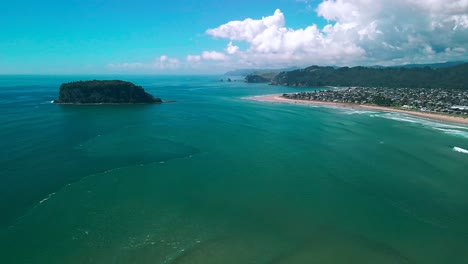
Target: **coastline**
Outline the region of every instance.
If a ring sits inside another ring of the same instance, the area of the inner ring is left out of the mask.
[[[421,117],[441,121],[460,124],[468,125],[468,118],[459,117],[433,113],[413,111],[393,108],[389,107],[376,106],[372,105],[366,105],[347,103],[330,102],[311,100],[304,100],[288,99],[283,97],[279,94],[269,94],[271,95],[266,95],[247,97],[246,99],[250,100],[267,102],[284,103],[302,104],[309,105],[319,105],[341,107],[346,108],[368,110],[375,110],[380,111],[401,113],[419,117]]]

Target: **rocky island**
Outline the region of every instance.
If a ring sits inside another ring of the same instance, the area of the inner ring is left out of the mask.
[[[118,80],[94,80],[90,81],[80,81],[65,83],[60,86],[59,97],[54,103],[63,104],[141,104],[162,103],[162,99],[154,97],[150,94],[144,91],[142,87],[129,82]]]

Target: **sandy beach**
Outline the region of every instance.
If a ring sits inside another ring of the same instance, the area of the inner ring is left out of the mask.
[[[375,110],[381,111],[401,113],[421,117],[441,121],[468,125],[468,118],[465,118],[457,116],[452,116],[441,114],[414,111],[377,106],[369,105],[363,105],[347,103],[326,102],[322,101],[308,100],[302,100],[288,99],[283,97],[279,94],[273,94],[269,95],[266,95],[249,97],[245,99],[252,100],[270,102],[284,103],[303,104],[320,105],[342,107],[354,109]]]

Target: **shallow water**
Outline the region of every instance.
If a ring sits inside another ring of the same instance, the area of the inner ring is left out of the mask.
[[[463,263],[468,262],[468,192],[468,155],[456,149],[468,149],[465,126],[444,124],[396,114],[249,101],[241,98],[246,96],[297,91],[299,89],[238,82],[220,84],[218,76],[193,77],[189,76],[168,77],[134,76],[119,77],[141,85],[152,94],[178,102],[159,105],[117,106],[76,106],[51,104],[61,82],[86,78],[82,76],[0,76],[0,108],[2,112],[0,136],[0,203],[2,214],[0,233],[0,258],[3,263]]]

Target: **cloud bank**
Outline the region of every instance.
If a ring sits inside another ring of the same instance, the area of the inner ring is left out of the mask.
[[[111,63],[106,66],[112,70],[123,71],[160,71],[160,72],[176,70],[180,68],[181,66],[179,59],[175,58],[171,58],[166,55],[162,55],[156,58],[151,62],[146,63],[144,62],[119,63]]]
[[[293,29],[286,27],[286,20],[284,15],[278,8],[273,15],[257,19],[248,18],[241,21],[231,21],[205,32],[213,38],[230,40],[223,52],[210,51],[214,56],[207,56],[204,52],[194,57],[188,56],[186,61],[219,60],[228,60],[241,66],[284,66],[297,65],[302,66],[314,64],[325,65],[354,65],[418,63],[437,61],[458,60],[467,60],[468,38],[468,0],[326,0],[319,3],[315,10],[316,15],[327,20],[328,24],[321,28],[314,24],[302,29]],[[242,50],[233,43],[246,42],[249,48]],[[307,0],[304,4],[311,4]]]
[[[150,62],[140,62],[109,64],[109,68],[124,71],[137,71],[166,72],[170,71],[201,72],[223,71],[229,68],[250,68],[254,67],[277,68],[293,66],[328,65],[344,66],[367,65],[399,65],[409,63],[424,63],[460,60],[468,60],[468,0],[323,0],[319,1],[303,0],[294,0],[303,3],[306,9],[310,10],[311,20],[317,17],[323,18],[327,22],[322,26],[312,24],[304,28],[295,29],[287,27],[286,18],[282,11],[278,9],[271,15],[258,19],[247,18],[243,20],[230,21],[217,27],[206,30],[206,34],[220,41],[226,40],[224,48],[203,51],[198,54],[189,54],[183,59],[171,58],[165,55],[161,56]],[[313,7],[312,3],[319,3]]]

